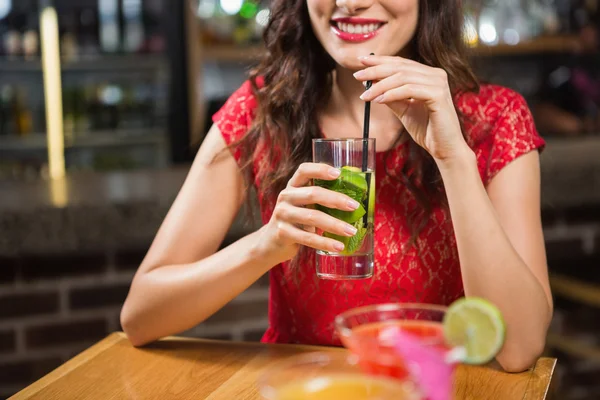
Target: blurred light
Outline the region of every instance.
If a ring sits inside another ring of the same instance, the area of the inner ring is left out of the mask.
[[[8,15],[11,10],[12,6],[12,0],[0,0],[0,19],[4,18]]]
[[[242,6],[243,2],[243,0],[220,0],[220,5],[224,12],[230,15],[234,15],[238,13],[240,10]]]
[[[270,17],[270,10],[268,9],[262,9],[257,13],[256,18],[256,23],[261,26],[264,27],[267,25]]]
[[[59,42],[59,34],[58,17],[54,8],[46,7],[40,12],[40,30],[42,57],[41,61],[42,65],[44,88],[45,110],[47,125],[47,140],[49,175],[52,180],[64,178],[65,174],[64,139],[63,121],[62,90]]]
[[[514,29],[506,29],[503,35],[503,41],[506,43],[510,45],[514,45],[518,44],[520,40],[520,36],[518,32]]]
[[[496,43],[498,38],[495,26],[489,23],[484,23],[480,25],[479,33],[480,39],[485,43],[489,44],[493,44]]]
[[[216,5],[216,0],[201,0],[198,6],[197,12],[197,16],[204,19],[208,19],[213,17],[215,15],[216,9],[217,3]]]
[[[250,19],[254,18],[258,11],[258,6],[255,2],[249,1],[245,1],[242,6],[240,11],[240,15],[241,17],[246,19]]]
[[[123,95],[121,88],[114,86],[107,86],[101,93],[101,100],[104,104],[111,105],[115,105],[121,102]]]
[[[557,69],[549,75],[549,77],[550,85],[555,88],[560,86],[567,82],[570,78],[571,77],[571,73],[569,69],[568,68],[563,66]]]
[[[64,208],[68,203],[68,186],[65,175],[55,179],[50,179],[50,198],[52,203],[54,207]]]

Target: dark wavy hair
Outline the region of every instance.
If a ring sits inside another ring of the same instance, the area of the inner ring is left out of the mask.
[[[321,136],[318,120],[318,112],[326,106],[330,98],[332,86],[332,73],[335,67],[335,62],[324,49],[313,33],[305,0],[272,0],[270,20],[264,32],[266,52],[259,65],[250,72],[250,80],[258,105],[253,123],[246,135],[232,146],[258,150],[242,152],[242,169],[247,185],[251,185],[258,177],[264,204],[272,204],[300,164],[311,160],[312,140]],[[416,32],[409,45],[415,60],[429,66],[442,68],[447,72],[450,85],[454,94],[466,91],[479,91],[479,84],[469,64],[462,34],[463,14],[461,0],[449,1],[419,0],[419,18]],[[414,195],[419,206],[408,218],[414,240],[426,222],[435,205],[446,203],[439,172],[431,156],[410,139],[408,145],[408,160],[402,170],[395,173]],[[258,168],[254,165],[256,151],[260,151],[261,158]]]

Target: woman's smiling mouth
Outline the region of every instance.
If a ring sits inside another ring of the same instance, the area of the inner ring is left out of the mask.
[[[333,31],[341,40],[354,43],[361,42],[371,39],[377,35],[385,22],[380,20],[360,18],[334,18],[331,22],[331,26]]]

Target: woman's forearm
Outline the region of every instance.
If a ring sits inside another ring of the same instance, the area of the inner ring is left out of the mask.
[[[459,159],[438,164],[444,183],[455,232],[464,287],[467,296],[480,296],[488,299],[499,307],[507,324],[507,333],[505,345],[497,359],[504,368],[511,371],[521,370],[529,367],[543,350],[546,332],[551,316],[551,306],[542,286],[512,245],[501,225],[479,175],[475,157],[471,151],[466,156]]]
[[[245,237],[212,255],[195,263],[157,267],[147,272],[140,272],[135,278],[121,314],[121,320],[124,330],[133,344],[139,346],[165,336],[177,333],[191,328],[206,319],[247,288],[278,262],[256,252],[257,240],[260,230]]]

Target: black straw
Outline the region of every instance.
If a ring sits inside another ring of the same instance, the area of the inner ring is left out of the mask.
[[[363,153],[362,168],[363,172],[366,172],[368,167],[368,141],[369,135],[370,115],[371,101],[367,101],[365,104],[364,116],[363,135],[364,142],[363,143]],[[367,81],[366,86],[366,90],[370,89],[372,85],[372,81]]]
[[[368,207],[369,203],[370,183],[371,179],[371,173],[367,173],[368,167],[368,146],[370,118],[370,114],[371,102],[366,100],[365,105],[364,117],[363,134],[363,151],[362,170],[365,174],[367,184],[367,188],[365,209],[365,213],[363,217],[363,224],[365,228],[368,223],[368,217],[369,211]],[[372,85],[372,81],[366,81],[366,90],[370,89]],[[374,53],[369,54],[374,56]]]

